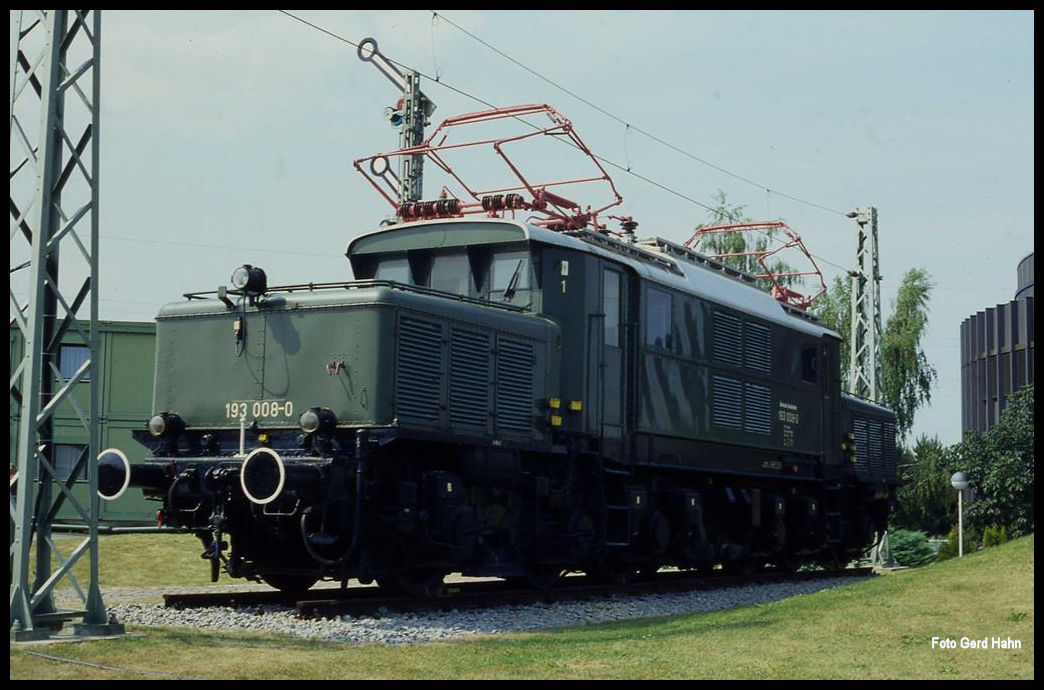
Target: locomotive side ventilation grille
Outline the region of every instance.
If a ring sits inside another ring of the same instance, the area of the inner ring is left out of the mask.
[[[896,436],[895,425],[889,421],[882,424],[883,430],[884,460],[884,469],[887,476],[892,477],[896,476],[897,472]]]
[[[876,475],[881,475],[885,472],[882,438],[882,424],[878,421],[872,420],[868,422],[869,446],[869,461],[870,471]]]
[[[449,399],[450,422],[453,427],[465,426],[486,428],[489,420],[490,400],[490,335],[458,329],[452,329],[450,348]]]
[[[860,418],[853,418],[853,432],[855,437],[856,451],[856,468],[857,472],[864,473],[870,471],[869,460],[869,448],[868,427],[867,420]]]
[[[749,322],[744,324],[744,366],[751,369],[767,375],[771,375],[771,333],[768,327],[758,324]]]
[[[718,363],[742,366],[743,358],[741,327],[740,318],[718,311],[713,311],[713,341],[714,361]]]
[[[742,395],[743,391],[741,382],[735,379],[715,375],[713,379],[712,422],[713,426],[739,430],[742,426],[743,414]]]
[[[397,359],[396,398],[396,413],[397,417],[436,424],[440,423],[442,380],[442,325],[403,316],[400,320]]]
[[[496,426],[498,432],[530,433],[533,425],[533,396],[534,360],[532,344],[500,338],[498,344],[496,355],[497,376],[496,395]]]
[[[751,383],[745,383],[744,398],[743,430],[752,433],[767,435],[771,433],[771,393],[769,388]]]

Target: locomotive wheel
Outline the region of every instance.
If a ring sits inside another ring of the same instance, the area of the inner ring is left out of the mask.
[[[738,559],[724,563],[723,570],[732,575],[744,576],[753,574],[761,569],[761,563],[757,560],[749,556],[743,556]]]
[[[588,571],[588,575],[594,579],[600,582],[613,585],[625,585],[633,582],[637,580],[639,575],[639,570],[635,565],[616,562],[603,562]]]
[[[390,592],[416,597],[427,598],[434,598],[440,595],[442,590],[443,580],[445,574],[442,570],[417,568],[398,572],[392,575],[383,577],[377,579],[378,585]]]
[[[775,558],[773,562],[775,566],[779,571],[790,574],[797,572],[803,562],[800,557],[792,555],[780,555]]]
[[[269,585],[288,595],[298,595],[307,591],[318,581],[317,577],[302,575],[269,574],[271,575],[262,575],[262,579]]]
[[[647,582],[653,580],[661,566],[655,562],[651,564],[643,565],[638,570],[636,580],[642,582]]]
[[[588,559],[592,554],[594,548],[595,536],[594,523],[589,514],[581,510],[575,510],[570,517],[568,525],[571,559],[575,561],[582,561]]]
[[[823,569],[830,570],[837,570],[844,569],[850,561],[850,557],[842,552],[832,550],[821,553],[816,560]]]
[[[535,566],[527,569],[524,579],[530,588],[541,590],[552,588],[560,584],[565,571],[562,568],[553,566]]]

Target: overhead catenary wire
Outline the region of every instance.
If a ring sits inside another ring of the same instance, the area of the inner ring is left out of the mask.
[[[844,212],[772,189],[765,185],[754,181],[711,162],[661,138],[613,113],[540,73],[471,32],[457,24],[447,17],[432,10],[433,18],[437,17],[491,50],[538,78],[621,124],[675,152],[720,172],[772,194],[806,205],[839,215],[846,216]]]
[[[733,222],[738,223],[744,220],[730,213],[720,213],[722,211],[637,172],[630,166],[626,166],[592,152],[593,156],[599,161],[654,186],[661,190],[691,203],[713,213],[719,213]],[[451,84],[441,78],[437,80],[424,72],[385,56],[386,60],[400,68],[415,72],[420,76],[425,78],[460,95],[490,108],[497,108],[498,106]],[[330,37],[357,48],[359,44],[284,10],[277,11]],[[814,258],[847,274],[850,269],[835,262],[815,254],[811,254]],[[757,231],[781,245],[786,242],[763,231]],[[536,126],[520,118],[515,118],[527,125],[535,128]],[[561,139],[557,140],[575,147],[573,143]],[[823,207],[836,214],[841,212]]]
[[[102,239],[109,241],[116,241],[133,242],[184,247],[188,245],[183,241],[173,241],[150,238],[140,238],[117,236],[103,236]],[[328,258],[336,258],[327,253],[295,251],[278,248],[263,248],[253,247],[248,251],[260,253],[271,253]],[[244,251],[243,246],[200,243],[193,242],[190,247],[194,250],[199,248],[229,250],[240,252]]]

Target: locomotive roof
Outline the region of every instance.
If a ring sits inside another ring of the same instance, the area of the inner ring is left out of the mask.
[[[385,226],[350,240],[347,256],[426,248],[433,249],[514,241],[529,241],[572,249],[596,255],[628,267],[647,281],[699,296],[715,303],[818,337],[825,335],[840,339],[836,332],[813,320],[809,315],[784,305],[766,292],[743,280],[729,276],[713,267],[721,264],[690,250],[663,242],[678,251],[667,254],[655,242],[630,243],[588,231],[569,233],[555,231],[514,220],[497,218],[470,218],[423,221]],[[449,238],[450,227],[463,225],[485,225],[491,232],[485,234],[469,231],[467,240],[459,242]],[[385,242],[388,234],[398,234],[394,242]]]

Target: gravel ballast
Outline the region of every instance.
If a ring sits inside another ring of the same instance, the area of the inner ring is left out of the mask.
[[[763,584],[679,593],[634,595],[591,601],[574,601],[420,613],[383,613],[377,617],[358,617],[342,616],[335,619],[311,620],[298,618],[294,609],[283,606],[222,607],[199,609],[170,609],[157,605],[126,604],[109,606],[109,610],[122,623],[146,626],[172,626],[199,629],[282,634],[325,641],[354,643],[403,644],[457,639],[472,636],[657,617],[712,611],[764,603],[816,592],[861,581],[861,578],[835,578],[815,581]]]

